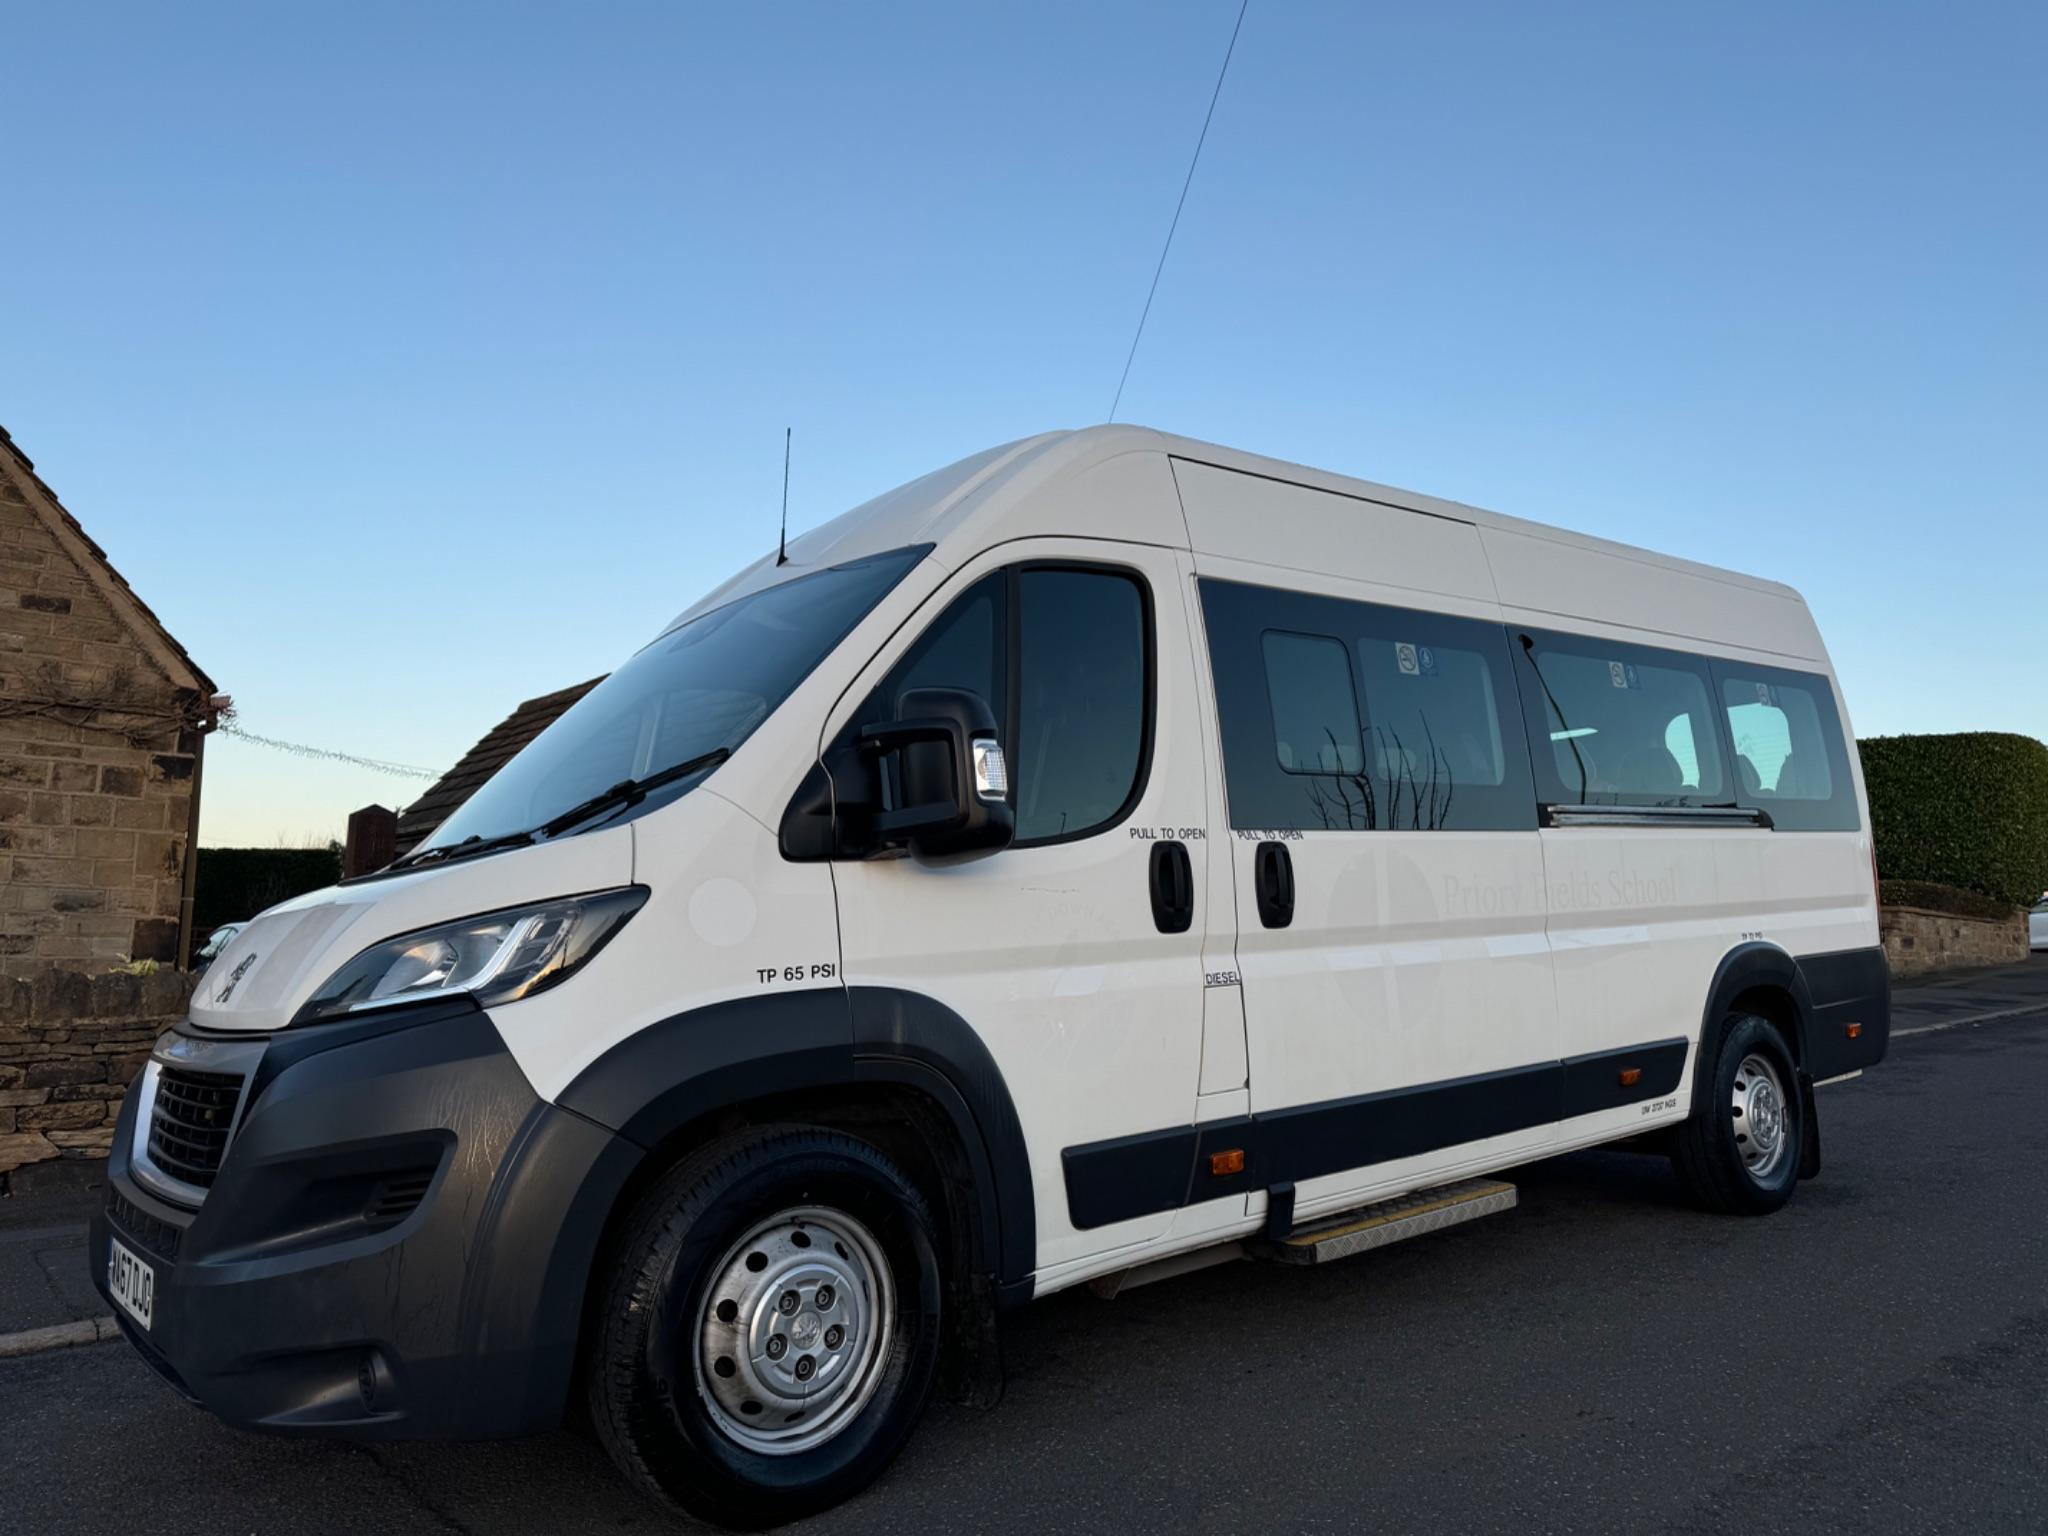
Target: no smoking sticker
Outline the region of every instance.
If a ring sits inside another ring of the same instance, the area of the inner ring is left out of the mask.
[[[1430,646],[1401,642],[1396,642],[1395,647],[1397,666],[1400,674],[1416,676],[1435,676],[1437,672],[1436,658]]]

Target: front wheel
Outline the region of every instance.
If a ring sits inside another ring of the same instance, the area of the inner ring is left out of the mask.
[[[630,1479],[664,1503],[720,1525],[747,1527],[778,1524],[838,1503],[876,1478],[907,1438],[928,1398],[941,1340],[942,1278],[928,1205],[914,1184],[878,1149],[845,1133],[813,1127],[778,1127],[748,1132],[688,1157],[651,1186],[625,1226],[589,1363],[588,1394],[597,1435]]]
[[[1711,1055],[1703,1045],[1691,1117],[1677,1128],[1672,1161],[1688,1194],[1706,1209],[1739,1214],[1767,1214],[1785,1205],[1796,1187],[1805,1135],[1804,1110],[1791,1054],[1776,1026],[1760,1015],[1738,1014],[1727,1017]]]

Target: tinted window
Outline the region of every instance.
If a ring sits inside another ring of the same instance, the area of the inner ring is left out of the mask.
[[[918,688],[945,687],[971,691],[986,701],[998,723],[1006,718],[1008,670],[1001,662],[1007,646],[1008,578],[1001,571],[981,580],[951,604],[912,647],[873,694],[860,715],[863,720],[901,719],[901,695]],[[884,791],[891,805],[900,805],[900,756],[892,754],[883,759]]]
[[[742,597],[672,629],[639,651],[535,738],[451,816],[422,846],[433,847],[532,829],[624,779],[648,777],[720,747],[736,749],[923,555],[917,548],[878,556],[802,576]],[[650,807],[696,783],[695,776],[643,803]]]
[[[1688,806],[1732,803],[1705,663],[1681,653],[1575,636],[1525,632],[1519,638],[1527,660],[1528,684],[1522,691],[1542,797],[1553,803]]]
[[[1364,689],[1371,715],[1371,751],[1379,775],[1390,784],[1423,785],[1433,773],[1453,791],[1502,786],[1509,768],[1493,674],[1501,651],[1499,632],[1488,625],[1473,627],[1485,640],[1484,651],[1448,643],[1431,644],[1410,638],[1395,639],[1378,632],[1357,639]],[[1399,620],[1388,627],[1400,632]]]
[[[1114,820],[1132,795],[1141,764],[1146,723],[1147,644],[1144,597],[1129,577],[1096,571],[1025,569],[1018,578],[1019,603],[1016,722],[1014,732],[1016,839],[1027,842],[1075,835]]]
[[[1282,769],[1291,773],[1360,773],[1365,762],[1363,739],[1357,711],[1357,691],[1347,647],[1338,639],[1268,631],[1261,640],[1273,724],[1275,756]]]
[[[948,687],[974,692],[988,702],[998,722],[1005,718],[1007,703],[1007,671],[997,664],[1007,645],[1007,575],[1000,571],[979,581],[945,610],[890,673],[864,715],[868,718],[897,718],[900,695],[915,688]]]
[[[987,700],[999,721],[1011,768],[1011,796],[1020,844],[1082,835],[1118,819],[1137,789],[1148,741],[1149,635],[1145,594],[1135,579],[1117,572],[1070,568],[1022,568],[986,576],[948,606],[869,698],[856,721],[895,718],[901,694],[912,688],[943,686],[969,689]]]
[[[1776,826],[1786,830],[1855,830],[1859,820],[1843,735],[1828,681],[1821,676],[1716,660],[1712,667],[1724,705],[1734,756],[1737,802],[1767,810]]]
[[[1221,720],[1231,822],[1241,829],[1456,830],[1533,827],[1534,805],[1526,749],[1512,728],[1514,689],[1506,637],[1498,625],[1231,582],[1203,581],[1201,591]]]

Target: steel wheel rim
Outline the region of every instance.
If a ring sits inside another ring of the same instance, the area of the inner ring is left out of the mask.
[[[896,1320],[895,1294],[886,1255],[869,1229],[848,1214],[818,1206],[781,1211],[753,1227],[720,1258],[697,1313],[695,1372],[699,1392],[720,1432],[748,1450],[768,1455],[795,1455],[831,1440],[859,1416],[879,1386]]]
[[[1766,1183],[1788,1155],[1790,1120],[1786,1090],[1775,1066],[1763,1056],[1752,1052],[1743,1058],[1735,1075],[1732,1091],[1732,1116],[1736,1145],[1750,1178]]]

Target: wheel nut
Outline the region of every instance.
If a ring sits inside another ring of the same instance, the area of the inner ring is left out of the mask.
[[[827,1348],[834,1350],[838,1349],[844,1341],[844,1329],[836,1324],[828,1328],[824,1336],[824,1342]]]
[[[775,1334],[767,1343],[766,1352],[771,1360],[780,1360],[786,1353],[788,1342],[787,1338],[780,1334]]]
[[[829,1309],[833,1305],[835,1298],[835,1292],[832,1286],[828,1284],[819,1286],[816,1295],[816,1306],[821,1310]]]
[[[779,1311],[785,1315],[792,1315],[797,1311],[800,1304],[800,1298],[794,1290],[784,1291],[778,1302]]]
[[[799,1358],[795,1366],[795,1375],[799,1381],[808,1381],[815,1373],[816,1365],[813,1357],[806,1355]]]

